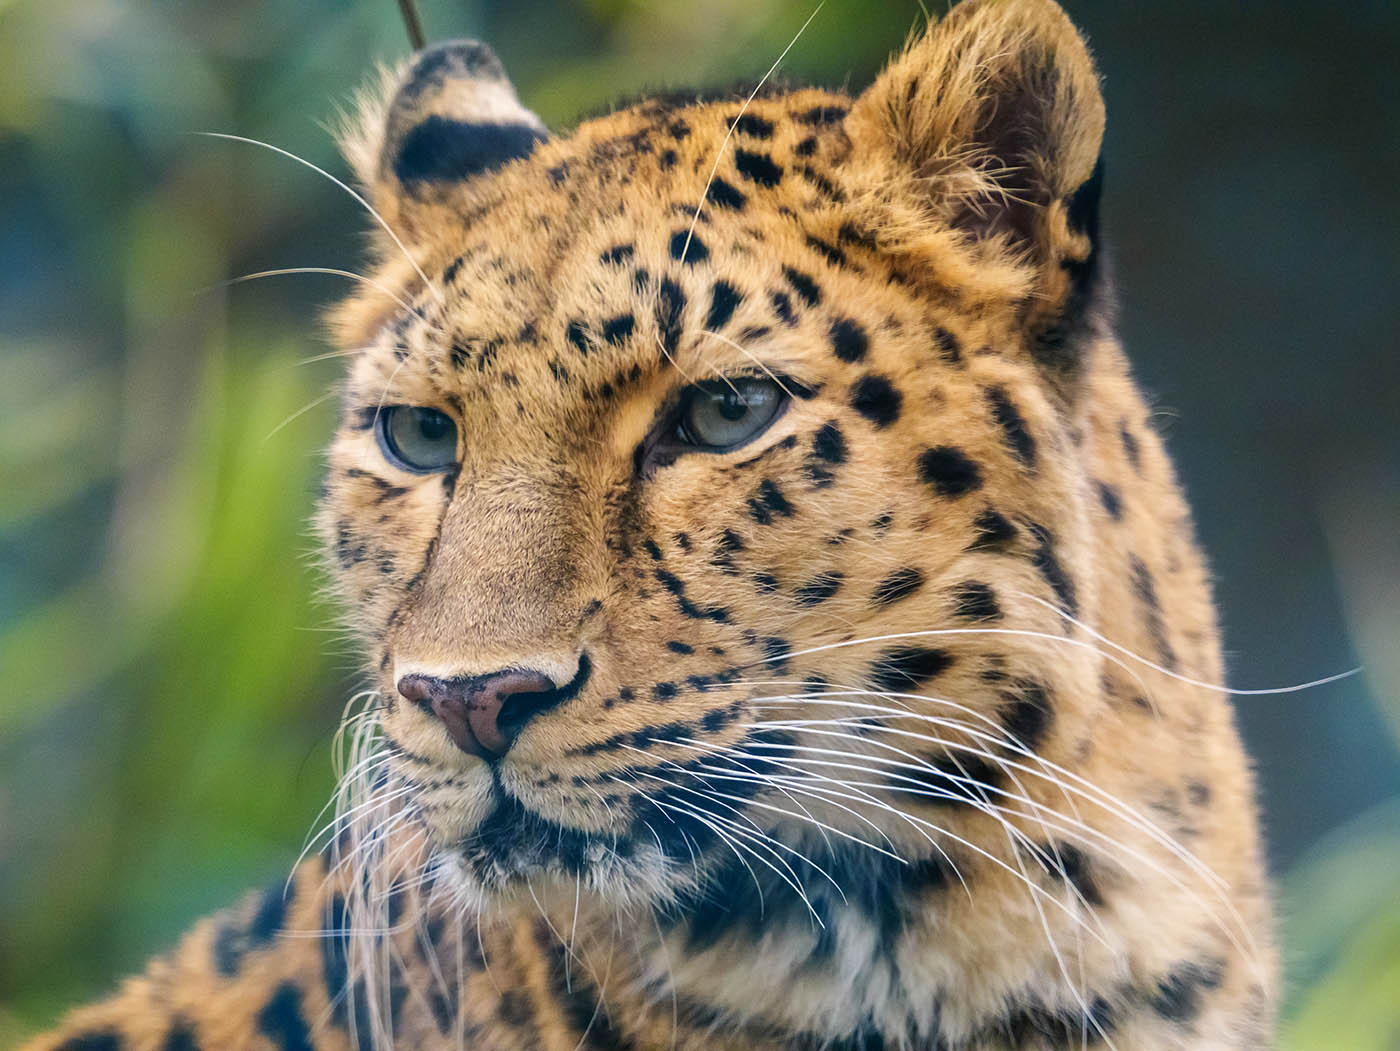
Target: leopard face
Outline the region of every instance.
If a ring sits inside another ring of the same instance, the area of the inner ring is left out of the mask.
[[[393,237],[373,289],[342,308],[336,322],[353,355],[320,523],[342,589],[373,656],[386,777],[429,833],[436,865],[476,899],[559,882],[620,902],[673,903],[736,858],[801,883],[853,852],[941,865],[944,826],[984,819],[1004,761],[1036,749],[1053,757],[1083,738],[1083,715],[1058,699],[1094,688],[1091,663],[1057,641],[1088,589],[1073,419],[1064,407],[1094,267],[1092,177],[1102,113],[1087,56],[1066,22],[1036,44],[1059,63],[1047,84],[1008,59],[1007,84],[1032,77],[1020,102],[1029,131],[985,126],[992,103],[969,89],[951,26],[940,48],[910,53],[859,99],[813,90],[696,102],[649,101],[548,140],[480,44],[448,44],[418,58],[351,152]],[[1017,185],[996,184],[991,159],[1013,147],[1024,155]],[[910,128],[938,118],[949,126],[913,143]],[[970,94],[942,105],[922,94],[953,88]]]

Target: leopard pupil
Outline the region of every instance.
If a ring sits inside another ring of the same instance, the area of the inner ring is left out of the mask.
[[[438,413],[421,413],[419,419],[419,428],[421,436],[429,442],[435,442],[445,437],[448,429],[451,425],[449,420],[443,415]]]
[[[721,415],[727,420],[732,422],[740,420],[748,411],[748,406],[742,397],[733,391],[727,391],[721,397],[718,408]]]

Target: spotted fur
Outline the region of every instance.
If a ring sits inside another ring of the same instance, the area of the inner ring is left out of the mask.
[[[1268,1044],[1274,969],[1250,775],[1218,683],[1223,674],[1207,576],[1170,466],[1110,330],[1097,222],[1103,107],[1087,48],[1051,0],[966,0],[904,52],[857,98],[821,89],[649,100],[550,139],[482,45],[455,42],[422,53],[369,102],[345,141],[351,163],[383,221],[370,283],[332,316],[351,361],[318,524],[333,575],[359,628],[376,694],[354,719],[336,839],[281,885],[208,922],[108,1002],[80,1010],[35,1048],[582,1048],[1237,1049]],[[432,704],[395,691],[405,676],[482,676],[507,667],[544,675],[513,746],[498,760],[467,754]],[[769,430],[734,452],[677,451],[655,437],[683,390],[698,381],[742,374],[778,376],[789,400]],[[461,438],[456,466],[417,475],[392,466],[373,441],[379,416],[392,405],[430,406],[453,420]]]

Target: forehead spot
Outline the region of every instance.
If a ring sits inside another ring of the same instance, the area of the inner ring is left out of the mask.
[[[773,161],[768,154],[752,152],[741,148],[735,148],[735,165],[741,176],[762,186],[773,187],[779,183],[783,174],[783,169]]]
[[[864,330],[857,322],[847,318],[833,320],[830,330],[830,338],[834,354],[839,360],[850,363],[858,362],[864,358],[868,349],[868,339]]]
[[[672,258],[689,265],[706,260],[709,256],[709,250],[703,241],[690,230],[677,230],[671,237],[669,250]]]
[[[979,488],[982,483],[980,468],[960,449],[949,445],[926,449],[920,456],[918,462],[919,475],[922,481],[931,486],[939,496],[958,497]]]
[[[876,374],[868,374],[857,381],[852,391],[851,404],[854,409],[878,428],[889,426],[899,418],[902,402],[902,396],[886,377]]]

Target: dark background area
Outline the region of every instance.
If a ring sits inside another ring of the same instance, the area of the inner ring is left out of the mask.
[[[306,521],[330,419],[336,361],[298,363],[324,352],[317,311],[345,289],[331,277],[295,276],[220,287],[230,277],[279,266],[356,267],[368,220],[332,183],[268,151],[190,134],[223,131],[270,141],[344,176],[327,125],[380,61],[402,58],[408,47],[391,0],[241,0],[220,4],[138,0],[0,1],[0,1047],[166,946],[192,919],[289,865],[331,788],[330,736],[356,684],[355,661],[317,587]],[[1106,226],[1116,257],[1122,335],[1178,465],[1214,568],[1234,687],[1290,686],[1363,664],[1363,675],[1302,692],[1238,698],[1239,719],[1258,768],[1290,977],[1286,1047],[1395,1049],[1400,1031],[1400,538],[1400,214],[1395,186],[1400,162],[1400,4],[1068,1],[1100,60],[1108,105]],[[430,38],[476,35],[496,47],[525,101],[557,129],[619,96],[661,86],[718,84],[761,76],[813,9],[777,0],[644,3],[636,0],[419,1]],[[922,17],[913,1],[828,0],[782,66],[789,78],[861,88]]]

